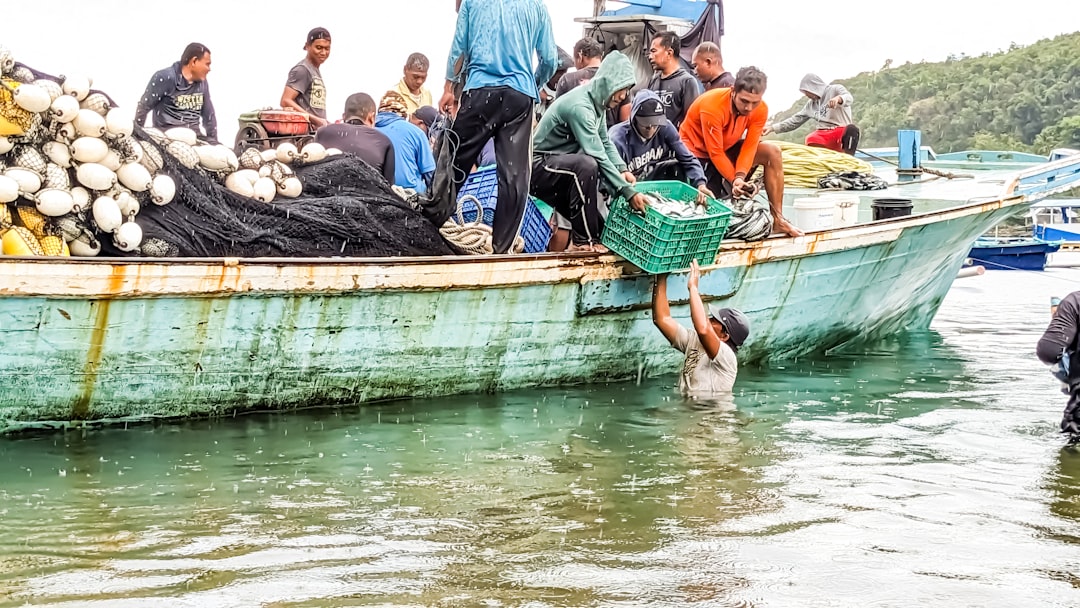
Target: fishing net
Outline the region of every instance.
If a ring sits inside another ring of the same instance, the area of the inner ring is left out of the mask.
[[[449,255],[453,254],[435,226],[392,191],[381,175],[361,160],[349,155],[342,155],[295,169],[304,186],[304,193],[298,198],[265,203],[233,193],[202,170],[187,168],[145,136],[137,133],[144,146],[157,146],[164,164],[163,171],[175,180],[177,195],[172,202],[165,206],[145,205],[139,213],[138,222],[143,231],[142,256],[216,257],[377,257]],[[116,250],[107,242],[102,244],[105,255],[131,255]]]

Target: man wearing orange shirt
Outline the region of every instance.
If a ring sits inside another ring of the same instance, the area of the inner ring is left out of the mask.
[[[704,168],[708,187],[721,198],[753,196],[755,188],[745,180],[755,166],[764,166],[765,187],[773,218],[773,232],[782,232],[791,236],[802,236],[801,232],[782,215],[784,181],[781,152],[779,148],[760,139],[768,118],[768,108],[762,100],[768,78],[754,66],[739,69],[733,88],[711,90],[698,97],[689,109],[680,130],[680,136],[689,149],[699,160]]]

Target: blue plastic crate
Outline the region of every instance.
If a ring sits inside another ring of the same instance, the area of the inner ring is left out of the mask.
[[[481,204],[483,211],[482,222],[489,226],[493,223],[498,191],[497,175],[494,167],[485,167],[471,174],[459,191],[458,200],[467,195],[474,196]],[[546,253],[551,235],[551,229],[548,221],[531,197],[527,204],[520,234],[525,242],[524,253]],[[465,222],[474,222],[478,213],[474,204],[464,204],[462,211]]]

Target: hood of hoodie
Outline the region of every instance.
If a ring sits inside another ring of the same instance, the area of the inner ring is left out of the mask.
[[[383,127],[396,122],[405,120],[400,115],[390,112],[381,112],[376,115],[375,127]]]
[[[800,83],[800,91],[808,92],[814,94],[819,98],[823,98],[827,83],[818,75],[811,73],[805,75]]]
[[[641,107],[646,100],[653,99],[660,103],[660,97],[656,92],[650,89],[642,89],[635,94],[632,102],[630,118],[628,126],[628,132],[638,139],[643,142],[648,141],[637,130],[634,125],[639,111]],[[651,138],[655,139],[659,135],[659,131]]]
[[[636,84],[636,80],[633,66],[629,58],[621,52],[613,51],[604,58],[595,75],[587,85],[590,97],[597,109],[605,110],[613,94],[620,90],[630,88]]]
[[[642,89],[634,95],[632,103],[630,119],[632,125],[637,116],[637,115],[641,107],[646,100],[653,99],[659,102],[660,98],[656,92],[650,89]]]

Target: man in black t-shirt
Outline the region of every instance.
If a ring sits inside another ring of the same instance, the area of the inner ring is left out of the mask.
[[[380,172],[389,184],[393,184],[395,180],[395,153],[391,140],[375,127],[376,105],[372,97],[363,93],[355,93],[346,100],[342,123],[330,124],[320,128],[316,133],[316,141],[328,148],[337,148],[343,152],[353,154]]]
[[[217,127],[215,110],[211,101],[207,80],[211,67],[211,53],[207,47],[199,43],[191,43],[185,48],[180,61],[154,74],[137,106],[135,121],[142,128],[148,115],[152,115],[152,123],[154,127],[164,130],[174,127],[186,127],[213,142],[217,142]],[[205,134],[200,129],[200,122],[205,130]]]
[[[692,56],[692,67],[706,92],[717,88],[730,88],[734,86],[735,79],[733,75],[724,69],[722,55],[720,47],[714,43],[706,41],[700,44],[695,50]]]
[[[590,38],[585,38],[578,41],[574,47],[574,59],[576,71],[567,73],[559,80],[556,89],[556,99],[562,96],[580,85],[587,84],[595,75],[602,61],[603,53],[603,48],[599,42]],[[607,110],[606,115],[606,128],[609,129],[620,122],[620,111],[623,105],[629,108],[630,104],[629,99],[619,107]]]
[[[565,74],[558,83],[556,89],[556,99],[578,86],[586,83],[593,78],[601,63],[603,54],[601,45],[593,39],[585,38],[575,44],[573,57],[576,71]]]

